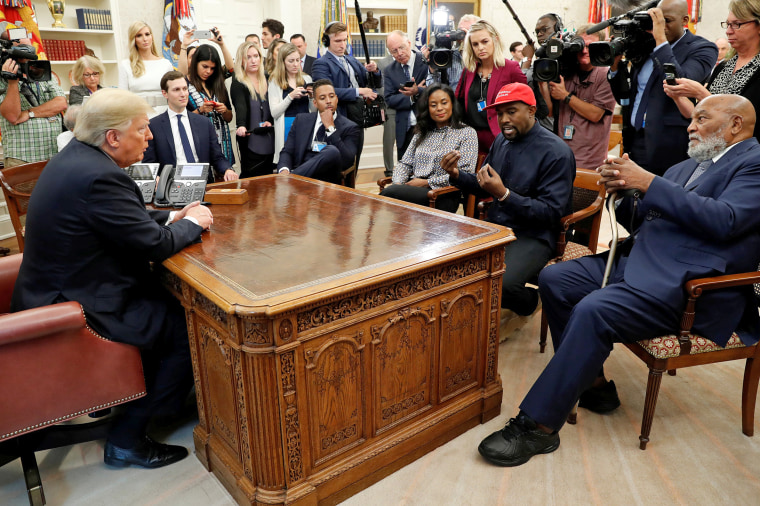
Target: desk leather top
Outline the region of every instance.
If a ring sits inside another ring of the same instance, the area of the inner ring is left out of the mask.
[[[422,262],[433,265],[509,242],[515,238],[509,229],[496,225],[368,194],[346,188],[292,175],[274,175],[242,180],[241,187],[248,190],[249,202],[242,205],[211,205],[214,221],[211,231],[202,234],[202,243],[190,246],[163,263],[166,267],[222,307],[248,306],[253,312],[296,299],[312,297],[320,293],[345,290],[355,283],[369,283],[413,268]],[[237,187],[237,183],[222,183],[213,187]]]

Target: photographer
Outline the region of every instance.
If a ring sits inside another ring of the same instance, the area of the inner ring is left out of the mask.
[[[15,59],[8,57],[2,65],[3,75],[0,79],[0,128],[6,167],[18,166],[24,163],[47,160],[57,153],[57,137],[62,131],[62,119],[60,113],[66,110],[67,104],[64,91],[55,81],[30,81],[26,75],[18,79],[19,65],[29,61],[25,59]],[[29,39],[13,40],[13,45],[26,44],[31,47]],[[8,75],[15,75],[14,79],[8,79]],[[5,32],[2,37],[8,40]]]
[[[543,127],[554,132],[554,117],[550,91],[547,83],[534,79],[534,68],[533,57],[535,53],[534,47],[530,44],[525,44],[522,50],[523,57],[521,67],[526,76],[528,85],[533,89],[537,104],[536,118]],[[552,13],[548,13],[540,17],[537,21],[535,29],[536,39],[538,45],[544,45],[548,40],[562,35],[563,27],[561,18],[557,15]]]
[[[463,46],[460,42],[459,48],[451,50],[451,63],[450,67],[446,69],[449,85],[452,89],[456,90],[463,71],[462,54]],[[473,14],[464,14],[457,25],[458,30],[469,32],[470,27],[481,19]],[[441,83],[442,72],[431,65],[426,84]],[[427,60],[430,60],[430,46],[423,45],[420,51]]]
[[[625,150],[637,164],[658,175],[662,175],[667,168],[687,158],[688,136],[686,130],[689,120],[682,116],[675,102],[665,94],[662,83],[665,78],[663,64],[674,64],[676,76],[702,82],[706,80],[717,58],[717,47],[711,42],[684,29],[689,20],[687,2],[683,0],[663,0],[658,6],[647,11],[652,20],[652,31],[655,48],[648,57],[632,65],[630,72],[630,92],[628,92],[628,76],[627,67],[618,67],[617,61],[612,66],[608,77],[615,97],[621,105],[631,104],[623,109],[623,140]]]
[[[551,97],[559,104],[556,118],[557,132],[573,151],[577,167],[593,169],[601,165],[608,152],[608,141],[613,112],[616,102],[606,78],[607,67],[592,67],[589,52],[589,44],[600,40],[602,31],[589,36],[585,31],[592,25],[585,25],[577,29],[576,35],[584,40],[584,49],[575,56],[578,66],[569,74],[567,81],[560,75],[560,83],[549,82]]]

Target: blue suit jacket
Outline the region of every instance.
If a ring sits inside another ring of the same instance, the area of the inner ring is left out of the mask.
[[[313,113],[302,113],[297,115],[292,125],[284,146],[280,154],[277,168],[288,167],[294,174],[299,174],[297,169],[304,161],[311,149],[318,112]],[[336,132],[326,138],[326,143],[339,149],[341,153],[342,163],[339,171],[345,170],[353,164],[358,148],[360,140],[360,129],[355,123],[338,114],[335,119]]]
[[[410,113],[414,107],[410,98],[400,93],[399,89],[403,87],[407,80],[401,64],[394,60],[393,62],[386,67],[383,73],[383,80],[384,98],[388,107],[396,110],[396,140],[397,146],[403,146],[408,126]],[[413,69],[411,69],[412,79],[417,83],[424,83],[428,74],[428,65],[421,53],[415,52],[415,60]],[[415,98],[419,98],[419,93]]]
[[[669,169],[663,177],[656,177],[641,201],[635,218],[636,240],[624,266],[624,278],[629,285],[664,302],[679,311],[683,311],[687,298],[683,285],[691,279],[757,270],[760,257],[760,146],[755,138],[750,138],[735,146],[688,188],[683,187],[698,164],[693,160],[687,160]],[[698,299],[694,330],[723,346],[737,327],[744,342],[756,342],[760,336],[757,302],[752,293],[752,286],[707,292]],[[632,207],[625,202],[619,207],[617,215],[621,224],[630,225]]]
[[[688,138],[687,127],[690,121],[681,115],[673,100],[664,93],[663,86],[664,74],[661,64],[674,63],[679,76],[701,82],[706,82],[717,59],[717,48],[715,44],[686,30],[685,34],[673,49],[669,43],[653,52],[654,68],[644,92],[648,97],[647,113],[645,127],[646,143],[649,159],[641,162],[646,165],[649,171],[662,174],[670,167],[687,158]],[[630,138],[633,133],[631,111],[635,101],[641,65],[635,65],[631,73],[630,107],[624,108],[624,146],[630,146]],[[622,84],[623,73],[619,72],[609,81],[616,99],[620,103],[624,97],[622,93]]]
[[[209,163],[219,175],[223,176],[225,171],[231,167],[230,162],[223,156],[216,132],[211,122],[208,118],[189,112],[188,117],[192,131],[194,148],[198,157],[198,162]],[[149,141],[149,145],[144,154],[143,163],[159,163],[162,167],[167,164],[177,166],[176,149],[182,149],[181,145],[175,148],[168,111],[153,117],[150,121],[150,128],[154,138]]]
[[[24,257],[12,297],[12,310],[17,311],[67,301],[78,301],[83,307],[89,324],[107,338],[148,349],[164,330],[164,322],[168,307],[168,295],[151,269],[150,262],[160,263],[197,239],[202,233],[201,227],[188,220],[180,220],[167,226],[168,211],[147,211],[140,191],[130,177],[104,151],[74,139],[57,155],[50,160],[35,186],[28,209]]]
[[[313,63],[311,75],[314,81],[321,79],[329,79],[332,83],[339,101],[338,110],[341,115],[346,116],[346,102],[351,102],[356,101],[356,88],[351,87],[349,75],[336,56],[327,51],[322,56]],[[346,55],[345,57],[349,65],[353,68],[359,87],[368,87],[368,73],[362,64],[352,56]],[[379,71],[375,74],[377,83],[380,84],[381,73]]]

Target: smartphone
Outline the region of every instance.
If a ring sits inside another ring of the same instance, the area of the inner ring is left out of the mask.
[[[414,87],[415,85],[415,81],[409,81],[404,84],[404,87],[409,88]]]
[[[677,83],[675,79],[679,77],[676,70],[675,64],[671,63],[663,63],[663,69],[664,73],[666,82],[669,85],[676,85]]]
[[[215,39],[216,35],[210,30],[195,30],[193,36],[195,38],[200,39],[198,40]]]
[[[205,104],[209,104],[213,106],[214,107],[216,107],[220,104],[214,101],[204,101]]]

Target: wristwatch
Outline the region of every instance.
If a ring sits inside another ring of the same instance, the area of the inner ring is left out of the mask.
[[[336,131],[336,128],[333,124],[333,126],[326,128],[326,132],[331,134]]]
[[[27,110],[29,118],[35,118],[35,112],[30,109],[28,110]]]
[[[572,96],[574,96],[574,93],[572,92],[570,92],[563,100],[565,104],[569,104],[571,100]]]

